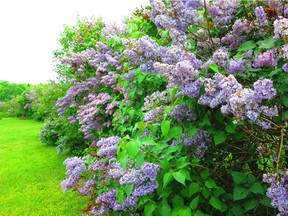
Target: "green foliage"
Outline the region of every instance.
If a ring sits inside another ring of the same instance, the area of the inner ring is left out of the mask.
[[[10,83],[7,81],[0,81],[0,102],[7,102],[13,98],[14,97],[21,95],[22,93],[30,88],[30,85],[28,84],[22,84]]]

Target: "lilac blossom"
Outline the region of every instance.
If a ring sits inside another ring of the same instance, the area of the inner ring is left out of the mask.
[[[188,107],[187,105],[176,105],[173,110],[169,112],[169,116],[170,116],[177,120],[181,122],[181,121],[186,120],[191,122],[192,121],[196,118],[195,117],[193,109]]]
[[[228,1],[224,0],[215,0],[208,3],[206,5],[208,12],[209,10],[210,15],[214,20],[215,18],[215,22],[217,25],[224,24],[228,24],[233,20],[234,16],[234,15],[237,11],[239,6],[239,0],[232,0]]]
[[[266,14],[263,7],[261,6],[257,6],[259,7],[255,7],[255,13],[258,23],[259,26],[264,26],[268,25],[268,21],[266,17]]]
[[[272,200],[271,205],[279,210],[279,214],[276,215],[278,216],[284,216],[288,214],[288,192],[287,188],[288,184],[288,170],[280,170],[279,173],[268,174],[264,174],[263,177],[263,182],[270,184],[270,185],[266,193],[268,197]],[[279,175],[279,179],[278,181],[277,175]]]
[[[77,185],[80,177],[80,175],[86,168],[86,167],[83,160],[82,159],[77,157],[72,157],[74,158],[69,158],[64,161],[65,166],[66,164],[66,170],[67,168],[66,174],[69,175],[68,178],[64,179],[61,184],[63,190],[66,191],[68,189]]]
[[[286,72],[288,72],[288,63],[285,63],[282,67],[282,69]]]
[[[109,40],[113,37],[118,37],[120,35],[124,34],[127,30],[127,25],[123,22],[122,21],[121,25],[119,25],[115,22],[111,22],[113,23],[105,24],[105,25],[103,29],[102,30],[102,35],[108,40]]]
[[[259,53],[253,60],[253,67],[257,68],[261,68],[266,66],[267,67],[275,67],[277,63],[277,59],[276,56],[277,50],[274,48],[262,53]]]
[[[145,174],[146,178],[148,178],[152,181],[156,180],[156,178],[157,174],[160,169],[160,166],[157,164],[152,163],[144,162],[141,167],[142,172]]]
[[[107,104],[111,97],[108,93],[101,93],[97,95],[90,94],[88,95],[88,99],[90,102],[84,105],[79,106],[79,109],[77,115],[77,120],[78,120],[81,127],[80,129],[84,132],[85,135],[89,134],[92,128],[93,129],[99,130],[104,126],[100,124],[99,117],[94,118],[100,111],[99,105],[102,105]]]
[[[194,156],[200,159],[203,158],[204,155],[206,150],[207,150],[210,145],[212,141],[210,136],[207,131],[202,130],[198,130],[194,136],[188,136],[188,134],[187,133],[183,133],[179,141],[173,140],[172,145],[176,145],[180,143],[183,144],[193,151]]]
[[[84,186],[78,188],[78,191],[83,195],[87,196],[91,195],[91,192],[95,183],[96,183],[95,180],[91,179],[89,179],[85,184]]]
[[[96,143],[96,146],[100,147],[100,148],[97,153],[98,156],[106,156],[107,158],[114,157],[115,157],[117,149],[117,144],[120,139],[119,137],[115,136],[113,137],[103,138]]]
[[[227,49],[223,47],[221,47],[218,49],[213,53],[212,60],[220,66],[223,67],[225,67],[227,59],[228,59],[230,55]]]
[[[97,160],[95,161],[91,164],[89,165],[88,170],[92,171],[99,170],[106,170],[107,168],[103,162],[102,160]]]
[[[138,186],[135,187],[133,191],[132,195],[136,197],[143,196],[151,193],[156,189],[158,188],[158,182],[148,182],[148,183]]]
[[[196,81],[184,84],[183,85],[181,89],[181,91],[183,94],[188,96],[192,98],[198,97],[200,93],[200,89],[203,85],[205,81],[205,79],[204,78],[200,78],[196,80]]]
[[[241,59],[237,59],[235,60],[228,60],[226,66],[227,71],[231,74],[240,73],[242,73],[246,71],[245,67],[245,63],[247,65],[245,60]]]
[[[129,170],[120,178],[119,182],[121,185],[126,184],[132,183],[137,185],[142,183],[146,178],[142,171],[141,170],[135,169],[131,169]]]
[[[288,19],[286,18],[279,18],[281,19],[276,19],[273,24],[274,24],[274,39],[278,39],[282,37],[283,38],[287,38],[288,34]]]

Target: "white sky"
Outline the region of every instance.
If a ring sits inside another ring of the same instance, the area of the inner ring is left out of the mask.
[[[53,51],[58,47],[58,41],[60,33],[63,29],[64,24],[69,25],[74,25],[78,14],[80,18],[101,17],[108,22],[121,20],[123,16],[130,15],[135,8],[149,4],[149,0],[48,0],[44,1],[34,0],[4,0],[0,2],[0,80],[6,80],[12,83],[28,83],[33,84],[44,83],[51,79],[55,79],[56,75],[53,71],[52,55]]]

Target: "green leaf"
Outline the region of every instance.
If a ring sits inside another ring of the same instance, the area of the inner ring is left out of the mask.
[[[136,162],[139,167],[141,167],[145,160],[143,159],[145,159],[145,155],[143,154],[137,154],[137,155],[135,159]]]
[[[210,170],[207,169],[203,170],[200,174],[203,180],[207,179],[209,175],[209,171]]]
[[[217,65],[213,63],[214,64],[210,64],[209,67],[210,69],[217,73],[219,73],[219,70]]]
[[[116,197],[120,204],[121,206],[123,203],[125,198],[123,189],[118,189],[116,193]]]
[[[257,182],[253,183],[253,184],[250,188],[250,189],[253,193],[258,194],[264,195],[264,189],[262,185],[258,182]]]
[[[160,160],[160,164],[162,169],[166,171],[170,169],[171,167],[169,161],[165,159],[161,159],[163,160]]]
[[[191,210],[188,206],[187,208],[181,209],[179,211],[179,215],[184,216],[191,216],[192,214]]]
[[[134,140],[133,141],[129,141],[126,145],[127,152],[129,156],[133,159],[135,158],[139,151],[140,145],[140,143],[138,141]]]
[[[244,173],[235,171],[232,171],[231,174],[233,178],[234,183],[238,185],[244,183],[246,180],[246,175]]]
[[[176,208],[180,208],[184,206],[184,201],[182,197],[178,195],[176,195],[172,200],[173,208],[175,209]]]
[[[173,174],[174,179],[184,185],[185,185],[185,181],[186,175],[184,171],[183,170],[179,170],[181,171],[175,172]]]
[[[186,157],[182,157],[178,159],[177,158],[176,164],[177,168],[181,169],[191,164],[190,163],[190,162],[187,161],[187,157],[185,156]]]
[[[190,208],[192,209],[196,209],[198,207],[199,199],[199,195],[193,199],[190,203]]]
[[[128,197],[132,194],[134,187],[134,185],[132,184],[127,184],[124,186],[124,190],[125,192],[127,197]]]
[[[122,168],[126,168],[128,158],[127,154],[124,153],[126,152],[121,152],[117,154],[117,158],[119,161],[122,167]]]
[[[171,182],[173,175],[173,173],[166,173],[163,177],[163,188],[164,188]]]
[[[277,68],[279,69],[276,69],[270,72],[269,76],[272,77],[280,72],[282,72],[282,68]]]
[[[274,45],[275,39],[271,38],[269,38],[262,41],[258,41],[257,43],[259,46],[259,48],[268,49],[272,48]]]
[[[162,204],[160,211],[161,215],[162,216],[167,216],[171,215],[171,208],[168,203],[164,203],[166,204]]]
[[[197,132],[198,128],[195,126],[190,126],[188,130],[188,136],[194,136]]]
[[[264,196],[262,200],[260,202],[261,204],[268,207],[272,207],[271,203],[271,199],[266,196]]]
[[[237,125],[233,123],[232,123],[228,125],[227,125],[225,129],[228,133],[235,133],[236,131]]]
[[[200,191],[200,187],[198,183],[194,183],[194,182],[190,184],[189,187],[189,195],[190,197],[194,194]]]
[[[218,186],[217,185],[214,180],[209,178],[209,179],[206,180],[204,184],[207,188],[212,189],[212,188],[216,189],[220,187]]]
[[[146,145],[154,145],[155,144],[155,140],[154,142],[153,138],[146,136],[141,138],[140,139],[141,144]]]
[[[151,152],[152,152],[156,155],[161,153],[163,149],[168,147],[168,145],[164,144],[160,144],[156,143],[155,145],[151,147]]]
[[[144,130],[146,128],[147,124],[144,122],[137,122],[136,125],[140,130]]]
[[[222,209],[221,201],[216,197],[214,197],[212,196],[209,201],[210,205],[211,205],[216,209],[221,211]]]
[[[286,107],[288,107],[288,97],[283,97],[283,102]]]
[[[284,114],[285,118],[288,119],[288,112],[287,110]]]
[[[213,137],[215,145],[218,145],[226,141],[227,137],[225,133],[226,132],[220,131],[218,131],[215,135],[214,133],[214,137]]]
[[[218,197],[225,193],[225,190],[223,188],[219,187],[217,189],[213,191],[214,196],[217,197]]]
[[[247,200],[245,203],[245,208],[244,206],[245,212],[246,212],[250,210],[255,209],[256,205],[257,207],[258,201],[255,199],[249,199],[251,200]]]
[[[199,210],[197,210],[194,215],[195,216],[208,216],[208,215]]]
[[[151,216],[153,212],[157,206],[153,203],[150,203],[146,205],[144,211],[144,215],[147,216]]]
[[[181,151],[181,150],[183,147],[183,145],[177,145],[175,146],[170,146],[166,149],[165,150],[163,154],[164,155],[166,156],[172,153],[176,152]]]
[[[199,195],[193,199],[190,203],[191,210],[192,209],[196,209],[198,207],[199,201]]]
[[[238,51],[242,51],[245,52],[255,48],[256,47],[256,43],[254,41],[250,40],[245,42],[238,48]]]
[[[165,136],[169,133],[170,127],[170,121],[163,121],[161,124],[161,130],[163,135]]]
[[[240,205],[236,205],[234,204],[231,210],[233,214],[233,215],[238,216],[244,216],[244,212]]]
[[[201,192],[201,194],[205,197],[203,198],[208,199],[211,194],[210,190],[204,187]]]
[[[174,127],[170,129],[170,133],[172,136],[174,138],[179,141],[182,135],[182,128],[179,126],[175,127]]]
[[[246,198],[249,194],[249,190],[240,186],[235,186],[233,192],[233,197],[234,201],[240,200]]]

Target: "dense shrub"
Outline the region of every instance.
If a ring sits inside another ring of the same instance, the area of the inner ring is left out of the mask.
[[[61,39],[63,47],[56,55],[58,72],[66,82],[70,82],[71,86],[64,97],[57,101],[58,115],[52,118],[62,126],[60,131],[55,124],[46,127],[47,133],[41,132],[46,142],[58,143],[64,138],[59,148],[74,146],[71,138],[78,130],[78,146],[87,147],[84,157],[68,158],[65,162],[68,177],[62,182],[63,191],[74,188],[84,195],[91,197],[91,201],[82,213],[96,215],[236,215],[273,215],[276,208],[279,215],[288,215],[287,155],[288,81],[287,71],[288,11],[286,1],[253,1],[237,0],[195,1],[191,0],[175,1],[150,0],[151,6],[137,11],[121,26],[103,24],[99,21],[79,22],[75,27],[65,29]],[[73,125],[72,135],[69,124]]]

